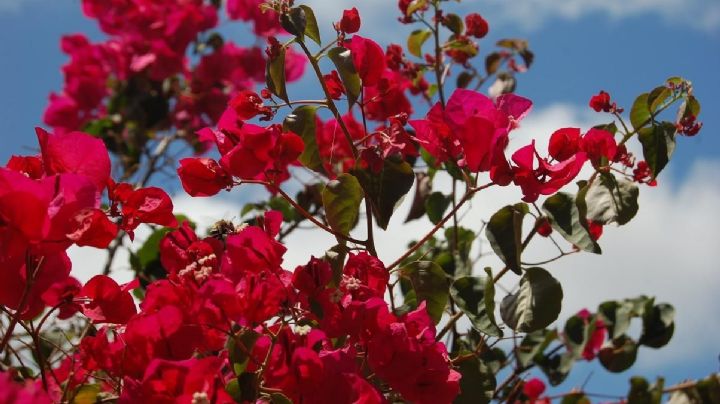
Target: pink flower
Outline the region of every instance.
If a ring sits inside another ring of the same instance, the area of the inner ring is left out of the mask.
[[[45,170],[48,175],[68,173],[78,174],[89,178],[97,188],[98,192],[103,190],[110,176],[111,164],[108,152],[102,140],[81,132],[74,132],[66,134],[53,135],[40,128],[36,128]]]
[[[385,69],[385,55],[382,49],[378,44],[371,40],[355,34],[350,41],[346,41],[345,45],[351,52],[353,63],[362,81],[363,86],[367,87],[376,85],[382,76]]]
[[[88,281],[83,287],[78,296],[88,298],[90,301],[82,304],[82,310],[85,315],[96,323],[105,323],[124,324],[128,322],[137,312],[135,305],[129,291],[140,284],[136,281],[120,286],[114,280],[107,276],[103,275],[97,275]]]
[[[359,31],[361,23],[360,17],[357,8],[353,7],[354,8],[348,10],[344,10],[342,18],[338,25],[339,30],[347,34],[355,33]]]
[[[532,401],[536,400],[542,395],[546,388],[544,382],[538,378],[533,378],[523,383],[523,393]]]
[[[596,95],[592,96],[589,103],[590,107],[597,112],[611,112],[615,105],[611,103],[610,95],[606,91],[601,91]]]
[[[101,210],[94,208],[85,208],[74,215],[71,220],[68,230],[67,237],[79,246],[91,246],[102,249],[107,248],[113,239],[117,236],[118,230],[118,225],[109,220],[106,214]]]
[[[435,327],[428,315],[423,302],[416,311],[408,313],[405,317],[382,328],[373,334],[368,344],[368,362],[377,375],[403,396],[407,400],[417,403],[451,403],[460,391],[459,382],[461,375],[451,368],[445,346],[441,343],[435,341]]]
[[[191,196],[212,196],[224,189],[229,189],[232,185],[232,178],[215,160],[208,158],[185,158],[180,160],[180,166],[177,171],[179,177],[184,190]]]
[[[612,133],[601,129],[592,128],[583,136],[580,142],[580,149],[585,152],[595,167],[613,161],[618,150],[616,142]],[[603,158],[607,162],[603,163]]]
[[[568,159],[577,153],[580,149],[581,133],[579,128],[562,128],[554,132],[551,136],[549,143],[549,153],[551,157],[559,161],[563,161]]]
[[[504,150],[508,142],[508,134],[529,111],[532,105],[530,100],[509,93],[499,97],[494,101],[481,94],[470,90],[458,89],[451,96],[444,111],[438,103],[432,107],[425,120],[409,121],[417,133],[418,141],[441,163],[449,159],[458,158],[460,164],[466,167],[472,172],[495,171],[499,178],[500,171],[507,171],[507,162],[504,156]]]
[[[564,186],[571,182],[577,175],[587,159],[586,154],[581,151],[568,159],[555,164],[551,164],[545,159],[540,157],[536,152],[534,140],[531,144],[519,149],[512,156],[512,160],[517,165],[513,167],[513,180],[515,184],[521,187],[524,196],[523,200],[527,202],[533,202],[537,199],[539,195],[552,195]],[[537,168],[535,164],[536,158],[538,162]]]
[[[467,34],[476,38],[482,38],[486,36],[489,30],[488,22],[479,14],[475,13],[470,13],[465,18],[466,32]]]

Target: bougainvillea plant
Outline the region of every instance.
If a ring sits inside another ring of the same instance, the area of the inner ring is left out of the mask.
[[[454,15],[450,1],[401,0],[396,4],[399,22],[416,28],[403,44],[383,47],[363,33],[361,16],[354,7],[337,16],[332,37],[323,39],[312,8],[289,0],[82,0],[83,13],[97,22],[108,39],[94,44],[81,34],[62,37],[61,48],[68,55],[62,92],[52,94],[43,119],[49,130],[37,128],[38,155],[12,157],[0,171],[0,402],[238,403],[481,403],[496,400],[516,403],[589,402],[595,395],[580,388],[549,397],[545,388],[561,384],[577,361],[596,361],[609,372],[625,372],[647,348],[661,348],[671,339],[675,327],[673,306],[644,296],[602,303],[596,310],[580,309],[562,325],[555,324],[562,308],[563,286],[552,276],[552,261],[580,252],[600,254],[600,238],[606,225],[625,226],[637,214],[639,189],[656,185],[679,139],[698,134],[700,105],[689,81],[675,76],[623,108],[605,91],[589,96],[589,106],[609,123],[591,128],[560,128],[551,135],[547,149],[534,142],[512,150],[508,143],[531,109],[532,101],[515,93],[517,75],[531,67],[534,57],[525,39],[500,39],[480,69],[474,65],[490,25],[480,14]],[[174,210],[169,193],[151,183],[171,166],[187,195],[209,198],[225,190],[263,187],[268,199],[245,206],[240,220],[219,222],[203,230]],[[392,262],[381,262],[373,233],[388,228],[398,202],[414,188],[414,199],[407,221],[427,218],[432,226]],[[615,400],[655,404],[667,394],[695,402],[718,402],[718,377],[671,386],[633,377],[629,394]],[[283,265],[287,249],[286,236],[308,224],[336,239],[337,245],[294,269]],[[472,200],[488,188],[515,187],[523,196],[515,205],[499,206],[478,232],[462,219]],[[72,275],[69,247],[88,246],[108,250],[108,261],[84,285]],[[245,21],[264,46],[241,47],[214,31],[221,19]],[[128,248],[136,279],[120,285],[111,275],[116,252]],[[316,78],[315,99],[294,99],[287,85],[307,71]],[[522,252],[537,238],[549,238],[555,246],[543,263],[528,263]],[[503,267],[478,269],[471,253],[485,243],[503,263]],[[495,287],[501,277],[518,285],[503,296]],[[433,182],[450,181],[452,192],[433,191]],[[639,143],[640,156],[628,152],[630,143]]]

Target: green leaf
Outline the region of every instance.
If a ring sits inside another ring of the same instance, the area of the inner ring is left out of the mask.
[[[405,301],[415,307],[421,302],[425,300],[428,313],[436,324],[440,321],[447,303],[449,295],[447,277],[443,269],[438,265],[431,261],[416,261],[401,269],[401,275],[410,281],[414,292],[414,296],[415,301]]]
[[[563,293],[560,283],[547,271],[539,267],[527,268],[520,281],[518,291],[505,297],[502,302],[500,308],[501,316],[505,323],[514,330],[520,332],[531,332],[545,328],[556,320],[560,313]]]
[[[445,45],[447,47],[455,51],[461,52],[465,54],[470,57],[473,57],[477,55],[478,51],[477,45],[471,40],[467,38],[463,37],[451,37],[451,41]],[[453,40],[453,38],[458,38],[456,39]]]
[[[338,287],[341,282],[345,259],[348,253],[348,250],[346,246],[342,244],[339,244],[332,247],[325,252],[323,259],[328,262],[331,266],[333,275],[333,286]]]
[[[416,182],[415,195],[410,209],[407,218],[405,219],[405,223],[423,217],[426,213],[426,206],[427,200],[432,190],[432,179],[427,173],[421,172],[416,172]]]
[[[344,235],[348,235],[350,231],[355,225],[358,218],[360,205],[363,198],[363,192],[359,182],[352,174],[343,174],[328,183],[322,192],[322,198],[326,216],[329,226],[334,230]]]
[[[491,349],[485,350],[479,355],[480,360],[489,367],[490,371],[494,374],[497,374],[503,367],[506,363],[508,359],[505,351],[501,348],[496,347]]]
[[[629,328],[632,317],[632,308],[630,304],[626,303],[622,303],[615,301],[607,301],[599,305],[598,312],[601,316],[608,332],[610,339],[618,337],[625,334]]]
[[[533,362],[535,358],[540,358],[547,347],[554,341],[558,339],[558,334],[556,330],[551,330],[544,329],[529,333],[524,337],[522,341],[515,350],[515,355],[519,363],[524,367],[526,367]]]
[[[591,402],[585,394],[579,392],[577,393],[572,393],[563,397],[560,404],[591,404]]]
[[[522,222],[524,217],[529,211],[528,207],[525,203],[520,203],[515,205],[509,205],[504,207],[495,213],[490,219],[486,228],[486,235],[495,253],[500,257],[510,270],[518,274],[522,274],[520,266],[522,249]]]
[[[650,123],[651,113],[648,100],[650,93],[644,93],[638,96],[634,102],[630,112],[630,120],[632,125],[634,129],[638,130]]]
[[[466,276],[457,279],[453,282],[450,288],[450,293],[456,305],[467,315],[475,329],[488,335],[498,337],[503,337],[502,331],[498,326],[494,316],[495,304],[494,298],[495,292],[493,281],[491,276],[485,278]]]
[[[530,67],[534,61],[535,56],[533,52],[528,49],[523,49],[525,50],[521,50],[518,52],[526,66],[526,67]]]
[[[456,14],[450,13],[447,13],[442,20],[442,25],[446,27],[456,35],[462,35],[465,30],[464,22],[462,18]]]
[[[649,93],[647,103],[648,101],[648,108],[650,113],[655,114],[658,109],[663,105],[668,98],[672,95],[672,91],[668,87],[664,86],[659,86],[654,89]]]
[[[130,253],[129,259],[131,268],[137,273],[143,287],[145,287],[151,281],[165,278],[167,274],[166,270],[162,266],[160,260],[160,252],[159,245],[164,236],[173,230],[172,228],[160,228],[152,232],[138,250]],[[189,221],[185,215],[175,215],[178,223],[188,221],[191,227],[195,229],[195,224]]]
[[[225,391],[238,403],[242,402],[242,394],[239,382],[237,378],[234,378],[225,384]]]
[[[306,23],[305,27],[304,34],[311,39],[320,46],[322,45],[321,38],[317,21],[313,9],[306,5],[301,5],[298,7],[304,11]]]
[[[501,65],[503,57],[497,52],[493,52],[488,55],[485,60],[485,66],[487,75],[489,76],[497,72]]]
[[[163,237],[173,229],[167,228],[162,228],[157,230],[156,230],[150,235],[139,249],[134,254],[138,259],[138,263],[141,269],[148,267],[153,261],[159,259],[159,244]]]
[[[281,47],[277,56],[268,60],[266,68],[266,80],[267,88],[275,95],[289,104],[289,100],[286,88],[285,67],[285,63],[286,47]]]
[[[654,179],[662,171],[669,161],[675,149],[675,138],[676,128],[672,123],[664,122],[648,128],[644,128],[639,131],[639,139],[642,145],[644,158],[652,172]]]
[[[599,254],[601,253],[601,248],[591,237],[587,229],[580,221],[581,216],[579,208],[576,204],[573,196],[567,193],[559,192],[546,200],[542,208],[551,220],[552,227],[568,241],[582,250]]]
[[[299,215],[292,205],[285,199],[281,197],[273,197],[268,200],[267,207],[272,210],[275,210],[281,212],[283,217],[283,221],[288,222],[292,222],[299,219]]]
[[[72,404],[93,404],[98,402],[98,396],[101,391],[100,385],[96,384],[88,384],[80,386],[76,390],[73,399]]]
[[[690,95],[689,94],[679,109],[678,113],[678,117],[680,118],[692,115],[692,116],[696,117],[700,114],[701,108],[700,104],[694,96]]]
[[[281,26],[290,34],[296,36],[302,42],[307,26],[307,20],[305,10],[302,8],[296,7],[289,10],[287,14],[281,14],[280,19]]]
[[[415,12],[423,8],[427,5],[427,0],[412,0],[408,6],[407,10],[406,11],[406,15],[409,16],[413,14]]]
[[[567,348],[569,352],[573,353],[574,357],[578,358],[582,352],[587,339],[587,327],[584,320],[576,315],[569,318],[564,325],[564,332]]]
[[[82,131],[86,133],[90,134],[96,137],[102,137],[108,130],[112,129],[115,125],[110,117],[106,117],[100,119],[92,120],[85,124]]]
[[[629,222],[636,214],[639,208],[638,204],[639,188],[632,182],[622,179],[618,181],[612,173],[604,173],[599,176],[593,181],[584,194],[585,198],[585,205],[587,209],[587,219],[603,224],[616,223],[619,225],[623,225]]]
[[[250,373],[246,372],[226,383],[225,388],[226,392],[238,403],[249,402],[255,402],[259,396],[259,392],[257,388],[259,386],[256,373]]]
[[[598,355],[601,364],[609,371],[615,373],[620,373],[630,368],[636,362],[638,345],[628,336],[622,335],[607,342],[601,349]]]
[[[462,376],[460,383],[460,393],[453,402],[456,404],[476,404],[489,403],[492,399],[497,382],[491,368],[474,356],[459,363],[458,370]],[[460,351],[460,356],[469,354],[469,351]]]
[[[561,354],[557,353],[550,355],[546,355],[536,358],[535,362],[547,377],[552,386],[556,386],[562,383],[567,377],[575,362],[574,356],[568,352]]]
[[[631,388],[628,394],[627,404],[660,404],[662,400],[664,383],[664,379],[658,378],[657,382],[651,387],[646,379],[642,377],[636,376],[630,379]]]
[[[614,122],[610,122],[612,123],[595,125],[593,128],[597,129],[604,130],[611,133],[613,135],[617,134],[618,130],[617,126]]]
[[[261,335],[250,329],[246,329],[241,332],[233,336],[229,337],[226,343],[226,347],[228,352],[228,358],[232,366],[235,375],[238,376],[245,372],[250,358],[250,352],[252,352],[254,345]]]
[[[575,359],[581,358],[584,350],[588,342],[594,333],[596,328],[596,317],[595,315],[586,320],[576,315],[569,318],[566,322],[564,328],[564,332],[567,351],[571,353]]]
[[[720,374],[715,374],[710,376],[705,379],[698,382],[694,390],[695,393],[698,398],[697,402],[708,403],[716,403],[720,402]]]
[[[285,130],[294,132],[302,138],[305,146],[303,151],[298,160],[306,167],[321,174],[325,174],[325,172],[318,148],[316,134],[316,114],[319,107],[308,105],[304,105],[297,108],[283,120],[283,126]]]
[[[653,305],[653,301],[650,300],[643,315],[643,330],[640,338],[639,343],[646,346],[654,348],[659,348],[665,346],[670,340],[674,333],[674,319],[675,311],[672,305],[666,304]]]
[[[476,238],[476,234],[471,230],[458,226],[457,228],[453,227],[447,228],[444,233],[450,250],[454,252],[455,270],[452,275],[459,276],[471,275],[472,270],[472,261],[470,258],[470,253],[472,245]]]
[[[355,169],[350,172],[356,176],[365,192],[365,196],[370,200],[373,212],[379,227],[386,231],[390,219],[399,204],[412,187],[415,177],[411,165],[404,161],[390,158],[385,160],[380,173],[375,173],[368,169]]]
[[[270,396],[270,400],[272,404],[293,404],[292,399],[291,401],[288,397],[281,393],[272,393]]]
[[[459,88],[467,88],[472,81],[475,77],[475,75],[470,72],[466,71],[462,71],[458,76],[456,80],[456,87]]]
[[[360,95],[362,88],[360,78],[354,66],[350,50],[342,47],[336,47],[328,51],[328,56],[335,66],[345,89],[348,98],[349,108],[356,102]]]
[[[420,29],[412,32],[408,38],[407,43],[407,47],[409,52],[413,55],[417,57],[422,57],[422,47],[425,42],[429,39],[432,34],[429,29]]]
[[[527,40],[514,38],[509,38],[500,40],[495,44],[499,47],[501,47],[514,50],[521,51],[527,50],[529,45]]]
[[[439,192],[432,192],[425,202],[425,210],[427,214],[428,218],[433,224],[437,224],[441,221],[443,217],[445,212],[449,206],[451,202],[451,197],[446,197],[443,193]]]

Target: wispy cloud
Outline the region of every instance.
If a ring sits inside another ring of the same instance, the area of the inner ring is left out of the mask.
[[[707,32],[720,32],[720,3],[716,0],[512,0],[465,0],[461,4],[449,3],[448,9],[465,11],[476,11],[486,16],[493,25],[509,26],[516,30],[537,30],[554,21],[561,20],[574,21],[583,17],[602,17],[618,20],[634,17],[658,18],[668,25],[680,25]],[[394,0],[363,0],[356,5],[363,19],[363,28],[361,33],[372,33],[374,38],[380,35],[393,33],[393,37],[397,38],[399,24],[393,22],[399,17],[400,13]],[[339,19],[343,9],[353,6],[351,1],[322,0],[309,0],[305,2],[314,7],[322,26],[330,27],[329,23]]]
[[[707,31],[717,31],[720,27],[720,3],[714,0],[516,0],[511,3],[503,0],[488,0],[476,7],[487,10],[489,15],[497,17],[499,22],[513,24],[519,27],[531,29],[538,28],[555,19],[574,20],[583,17],[595,15],[602,15],[615,19],[621,19],[638,16],[659,17],[666,23],[675,24],[683,24],[692,28]]]

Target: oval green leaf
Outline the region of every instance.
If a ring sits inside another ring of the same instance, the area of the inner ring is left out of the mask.
[[[401,274],[404,278],[408,279],[412,287],[412,293],[406,294],[406,303],[416,307],[424,300],[426,303],[426,308],[430,316],[436,324],[440,321],[447,303],[449,295],[447,277],[443,269],[438,265],[431,261],[416,261],[401,269]]]
[[[522,273],[520,267],[522,247],[522,222],[524,217],[529,211],[528,206],[523,203],[513,205],[509,205],[504,207],[495,213],[490,219],[486,228],[486,235],[495,253],[500,257],[510,270],[518,274]]]
[[[283,126],[285,130],[293,132],[301,136],[305,145],[304,150],[297,160],[306,167],[318,173],[325,174],[325,172],[317,143],[316,132],[316,114],[319,106],[304,105],[295,109],[292,113],[287,116],[283,122]]]
[[[604,173],[597,177],[590,185],[584,194],[587,211],[586,215],[587,219],[603,224],[616,223],[619,225],[623,225],[629,222],[636,214],[639,208],[638,204],[639,188],[632,182],[623,179],[617,180],[613,174],[609,173]]]
[[[415,175],[410,164],[404,161],[390,158],[385,160],[380,173],[375,173],[367,169],[357,169],[351,170],[352,174],[356,176],[365,192],[365,196],[370,200],[372,209],[378,225],[385,231],[397,206],[411,189],[415,179]]]
[[[552,227],[568,241],[582,250],[599,254],[601,253],[601,248],[591,237],[587,229],[580,220],[581,216],[579,208],[575,202],[575,198],[570,194],[559,192],[546,200],[542,207],[544,211],[551,220]]]
[[[313,9],[306,5],[301,5],[298,7],[304,11],[306,23],[305,27],[304,34],[311,39],[317,44],[321,47],[321,38],[317,21]]]
[[[636,362],[638,345],[629,337],[624,335],[607,342],[598,355],[601,364],[609,371],[615,373],[623,372],[631,367]]]
[[[429,29],[422,29],[413,31],[408,38],[407,43],[407,47],[409,52],[413,55],[417,57],[422,57],[422,45],[429,39],[432,34]]]
[[[337,179],[330,181],[322,191],[322,199],[328,224],[333,230],[347,236],[356,223],[358,218],[360,205],[363,198],[363,193],[359,182],[352,174],[342,174]]]
[[[542,329],[548,326],[556,320],[560,313],[563,293],[560,283],[547,271],[539,267],[527,268],[520,281],[519,288],[516,292],[505,297],[500,305],[500,311],[503,321],[512,329],[519,332],[530,332]]]
[[[268,61],[266,67],[266,83],[268,90],[279,98],[289,103],[286,87],[285,68],[285,61],[286,47],[281,47],[278,55]]]
[[[663,122],[651,127],[641,129],[639,132],[639,139],[642,145],[643,153],[644,158],[655,177],[662,171],[669,161],[675,149],[675,138],[676,128],[671,122]]]
[[[336,47],[328,51],[328,56],[335,66],[345,89],[348,99],[349,107],[351,107],[358,99],[362,90],[361,81],[352,61],[351,50],[341,47]]]

